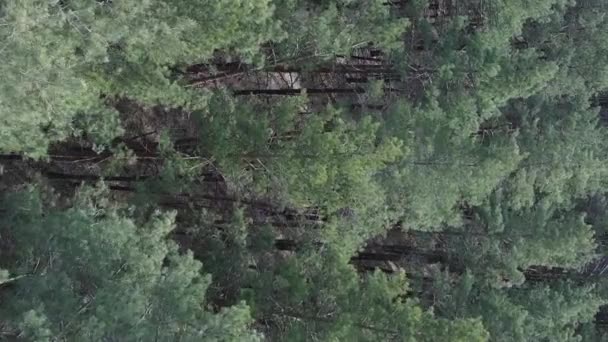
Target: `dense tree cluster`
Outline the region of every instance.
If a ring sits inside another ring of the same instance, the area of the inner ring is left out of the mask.
[[[608,3],[602,0],[76,0],[23,0],[0,2],[0,332],[0,341],[497,341],[608,341],[608,91]]]

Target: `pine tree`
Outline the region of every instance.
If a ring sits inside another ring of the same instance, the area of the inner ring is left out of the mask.
[[[262,43],[273,38],[279,41],[284,37],[278,27],[278,22],[272,20],[273,8],[269,1],[218,3],[213,1],[185,3],[170,1],[104,1],[100,2],[28,0],[1,4],[2,24],[0,36],[6,43],[0,54],[6,62],[0,70],[3,74],[1,105],[2,123],[0,151],[9,152],[25,152],[34,157],[43,156],[49,143],[63,139],[84,129],[105,138],[104,144],[121,133],[116,110],[110,105],[113,96],[126,96],[150,106],[160,104],[198,109],[205,107],[206,97],[194,91],[183,89],[168,68],[210,58],[216,49],[232,50],[245,58],[260,60],[258,50]],[[83,120],[94,125],[83,124],[72,128],[72,118],[84,116]]]
[[[391,50],[399,50],[402,46],[400,39],[408,24],[407,19],[399,17],[393,13],[383,0],[364,1],[360,0],[339,0],[319,1],[297,0],[275,0],[276,15],[283,23],[283,27],[289,38],[279,44],[273,44],[272,48],[277,57],[277,62],[296,60],[306,63],[328,60],[337,55],[349,54],[352,48],[366,46],[371,43],[383,49],[387,52]]]
[[[426,312],[419,307],[415,299],[407,297],[407,282],[403,273],[390,277],[378,272],[360,278],[341,253],[329,246],[318,254],[304,254],[289,258],[277,265],[274,276],[266,273],[254,279],[252,291],[248,292],[254,315],[268,325],[268,337],[277,340],[304,341],[315,339],[320,340],[395,341],[486,341],[488,337],[483,327],[477,319],[449,320],[435,318],[431,312]],[[273,298],[273,302],[266,299]]]
[[[357,232],[358,237],[369,237],[373,228],[377,234],[383,230],[382,224],[388,217],[383,216],[385,196],[376,176],[401,154],[404,149],[398,139],[390,138],[382,139],[379,135],[379,123],[375,122],[368,116],[359,121],[346,119],[339,109],[329,107],[321,112],[312,114],[299,113],[304,98],[288,99],[268,109],[252,103],[236,102],[228,96],[211,102],[209,113],[201,113],[200,120],[202,128],[199,145],[201,154],[213,159],[222,172],[247,191],[272,196],[278,204],[282,203],[298,208],[319,208],[323,217],[329,217],[345,208],[357,213],[358,217],[375,222],[367,232]]]
[[[604,300],[598,297],[591,287],[580,286],[566,281],[549,284],[533,284],[516,287],[504,291],[477,285],[475,280],[470,274],[466,274],[452,285],[445,277],[437,283],[438,288],[436,302],[438,306],[437,310],[443,315],[451,319],[471,317],[480,317],[488,331],[493,341],[580,341],[580,337],[577,329],[579,325],[593,321],[595,314]]]
[[[129,209],[118,207],[110,201],[103,188],[82,189],[67,208],[36,188],[5,196],[2,206],[4,213],[1,225],[2,236],[10,237],[13,248],[3,256],[3,265],[14,278],[3,291],[3,306],[0,312],[1,319],[17,335],[34,340],[46,341],[62,339],[75,341],[113,339],[138,341],[143,340],[168,340],[177,339],[215,341],[259,341],[259,336],[249,328],[250,318],[247,306],[240,304],[213,312],[205,310],[205,293],[210,283],[210,277],[201,273],[201,263],[193,259],[191,252],[180,253],[177,246],[166,238],[173,225],[173,215],[156,213],[150,219],[129,217]]]

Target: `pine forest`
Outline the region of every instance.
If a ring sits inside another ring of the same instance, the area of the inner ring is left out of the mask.
[[[608,0],[0,0],[0,341],[94,342],[306,342],[608,342]]]

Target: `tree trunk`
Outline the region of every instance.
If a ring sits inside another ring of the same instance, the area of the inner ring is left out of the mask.
[[[236,90],[232,93],[237,96],[248,95],[266,95],[289,96],[308,94],[314,95],[321,94],[319,95],[328,94],[360,94],[365,93],[365,89],[358,87],[354,88],[313,88],[291,89],[250,89]]]

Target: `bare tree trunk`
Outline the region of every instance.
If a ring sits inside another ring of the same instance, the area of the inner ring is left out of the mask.
[[[358,87],[353,88],[313,88],[291,89],[251,89],[237,90],[233,91],[233,94],[238,96],[247,95],[267,95],[290,96],[305,94],[360,94],[365,93],[365,89]]]

